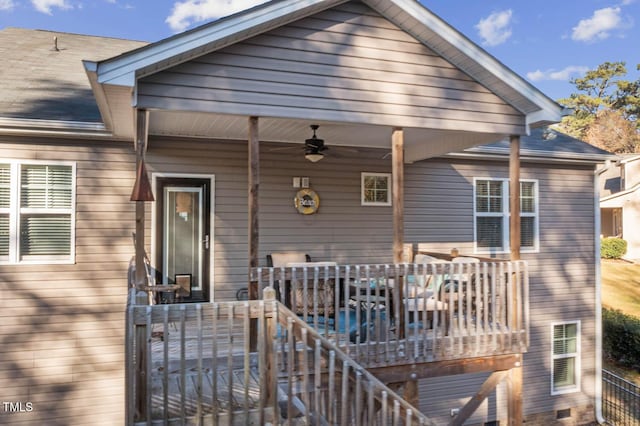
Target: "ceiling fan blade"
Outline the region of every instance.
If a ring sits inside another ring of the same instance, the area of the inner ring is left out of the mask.
[[[292,145],[290,146],[282,146],[269,148],[268,151],[273,152],[283,151],[294,150],[300,150],[304,149],[304,146],[300,145]]]

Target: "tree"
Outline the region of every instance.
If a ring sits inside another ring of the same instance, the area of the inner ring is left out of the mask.
[[[597,113],[592,123],[588,126],[584,140],[590,144],[615,153],[627,153],[640,152],[640,139],[635,124],[631,121],[625,118],[621,112],[617,110],[602,110]]]
[[[559,130],[600,147],[617,152],[634,152],[640,149],[638,138],[640,107],[640,80],[632,81],[625,80],[627,70],[624,62],[605,62],[593,70],[588,71],[584,77],[570,80],[579,92],[558,101],[573,111],[572,115],[563,118],[563,122],[558,125]]]

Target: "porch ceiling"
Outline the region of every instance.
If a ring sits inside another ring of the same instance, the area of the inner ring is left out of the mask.
[[[261,141],[303,144],[306,138],[311,137],[310,124],[320,124],[317,136],[323,139],[328,147],[335,146],[360,147],[390,149],[392,127],[355,123],[326,122],[310,119],[306,120],[260,117],[259,124],[259,135]],[[248,136],[248,116],[154,110],[150,112],[149,131],[151,135],[174,137],[191,137],[211,139],[246,141]],[[405,162],[409,163],[436,156],[459,151],[474,146],[497,141],[506,136],[497,134],[439,130],[423,128],[404,128]]]

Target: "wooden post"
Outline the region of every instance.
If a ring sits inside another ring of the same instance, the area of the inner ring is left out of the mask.
[[[393,263],[403,263],[404,225],[404,149],[403,132],[402,128],[394,128],[392,135],[392,175],[393,219],[394,236],[393,243]]]
[[[260,169],[259,164],[259,144],[258,117],[253,116],[248,119],[248,219],[248,275],[249,279],[248,294],[250,300],[258,300],[260,296],[257,281],[251,281],[251,270],[258,266],[259,232],[259,204],[258,200],[259,194]],[[257,340],[258,324],[256,319],[252,319],[250,329],[250,350],[254,352],[257,348]]]
[[[135,379],[135,389],[133,393],[135,397],[135,420],[138,421],[146,420],[146,417],[149,407],[147,407],[147,395],[148,391],[147,386],[147,335],[148,333],[146,324],[136,324],[134,329],[136,342],[135,345],[135,367],[133,372]],[[144,305],[147,299],[147,295],[141,291],[137,292],[136,301],[136,305]]]
[[[520,138],[517,134],[510,137],[510,159],[509,163],[510,189],[510,239],[511,261],[520,260],[521,229],[520,206]]]
[[[403,263],[404,235],[404,141],[402,128],[394,128],[392,134],[392,193],[393,215],[393,262],[396,264]],[[404,338],[404,329],[405,325],[404,316],[403,289],[403,278],[398,276],[395,288],[395,303],[398,307],[399,322],[398,325],[398,334],[399,338]]]
[[[253,268],[258,266],[259,230],[259,204],[258,202],[260,174],[259,157],[258,117],[249,117],[249,124],[248,151],[248,186],[249,232],[249,268]],[[253,300],[260,298],[256,291],[250,298]]]
[[[135,286],[142,286],[147,284],[145,269],[145,201],[136,201],[136,226],[135,249]],[[141,176],[145,154],[147,146],[148,130],[148,111],[144,110],[136,110],[136,137],[135,141],[136,161],[136,176]]]
[[[508,406],[509,426],[519,426],[523,424],[523,368],[522,365],[511,369],[509,372],[507,391],[508,395]]]
[[[276,295],[275,290],[271,287],[267,287],[264,291],[265,310],[266,332],[266,336],[262,339],[263,345],[258,351],[260,354],[264,353],[265,361],[265,373],[266,379],[263,385],[266,392],[265,405],[268,407],[276,407],[278,385],[277,380],[277,366],[275,361],[276,355],[275,349],[275,344],[277,337],[278,322],[277,311],[272,309],[272,307],[276,299]]]
[[[147,348],[147,332],[146,325],[135,325],[136,352],[135,385],[135,414],[136,420],[143,420],[147,412],[147,380],[146,376]],[[145,201],[136,201],[135,267],[135,287],[148,285],[145,267]],[[136,177],[141,176],[145,154],[147,148],[148,128],[148,110],[136,110],[136,135],[135,139],[136,163]],[[136,296],[136,304],[152,304],[151,296],[139,290]]]
[[[415,372],[410,375],[410,379],[405,384],[405,388],[403,394],[403,399],[413,406],[417,408],[419,407],[419,395],[418,380]]]
[[[510,256],[512,261],[520,260],[521,230],[520,205],[520,138],[517,134],[510,137],[510,158],[509,167],[510,189]],[[509,371],[508,389],[508,405],[509,425],[521,425],[523,422],[523,394],[522,390],[523,382],[523,374],[521,362],[520,365],[514,368]],[[517,294],[516,287],[518,283],[517,277],[511,280],[513,286],[511,290],[512,298],[510,302],[511,312],[511,324],[514,328],[517,323]]]

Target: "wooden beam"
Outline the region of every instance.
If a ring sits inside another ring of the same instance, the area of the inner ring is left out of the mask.
[[[411,375],[415,374],[417,379],[455,375],[508,370],[520,365],[522,358],[521,354],[511,354],[507,355],[502,355],[470,358],[459,360],[452,360],[418,363],[409,368],[405,365],[372,368],[367,369],[381,381],[388,384],[405,382],[411,379]]]
[[[520,260],[521,230],[520,205],[520,138],[517,134],[510,137],[510,158],[509,162],[510,190],[510,240],[511,260]]]
[[[451,426],[463,425],[466,420],[471,416],[485,399],[493,392],[496,387],[509,373],[508,371],[496,371],[490,375],[487,379],[481,386],[479,390],[460,410],[458,414],[450,423]]]
[[[135,248],[135,282],[136,286],[143,286],[147,284],[147,276],[145,272],[145,201],[136,201],[136,225]],[[140,109],[136,111],[136,135],[135,140],[136,162],[136,176],[141,175],[147,145],[148,133],[148,111]]]

